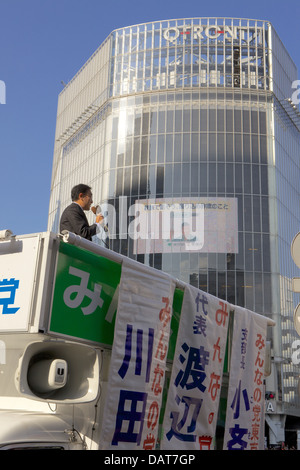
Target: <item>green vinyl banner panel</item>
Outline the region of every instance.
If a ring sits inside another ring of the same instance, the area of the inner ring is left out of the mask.
[[[72,245],[61,242],[58,256],[50,324],[50,332],[111,346],[113,341],[114,332],[115,314],[117,308],[118,290],[122,268],[120,264],[98,255]]]
[[[115,318],[118,305],[119,287],[122,265],[101,256],[72,245],[61,242],[58,256],[56,274],[54,282],[54,289],[49,332],[78,339],[100,343],[109,346],[113,345]],[[176,288],[174,293],[173,304],[173,313],[171,323],[171,334],[168,355],[168,359],[172,360],[176,343],[177,334],[183,296],[183,290]]]

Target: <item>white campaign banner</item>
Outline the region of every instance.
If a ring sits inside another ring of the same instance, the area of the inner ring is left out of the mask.
[[[122,266],[118,306],[108,383],[108,391],[102,424],[102,428],[100,440],[100,449],[127,450],[150,450],[155,448],[156,443],[164,382],[172,312],[172,306],[175,283],[170,277],[162,272],[156,271],[135,265],[124,259]]]
[[[230,304],[191,286],[186,285],[185,289],[173,365],[163,424],[162,450],[211,450],[214,446],[213,440],[215,435],[226,346]]]
[[[233,335],[231,355],[230,372],[224,440],[223,450],[263,450],[264,446],[264,407],[265,401],[264,378],[264,369],[267,325],[267,318],[250,311],[243,308],[235,307]]]

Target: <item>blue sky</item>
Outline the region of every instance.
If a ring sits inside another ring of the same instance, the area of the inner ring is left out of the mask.
[[[206,2],[197,0],[132,0],[128,2],[121,0],[0,0],[0,80],[6,84],[6,104],[0,104],[0,157],[1,161],[0,178],[1,201],[0,208],[0,229],[10,229],[16,234],[34,233],[47,230],[47,224],[58,95],[62,89],[61,81],[68,82],[99,46],[112,30],[129,25],[151,21],[177,18],[200,17],[239,17],[270,20],[298,68],[298,79],[300,64],[300,44],[299,40],[300,0],[252,0],[240,3],[230,0],[210,0]]]

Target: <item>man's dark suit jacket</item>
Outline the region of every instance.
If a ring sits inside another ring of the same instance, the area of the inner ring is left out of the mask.
[[[96,234],[97,224],[89,226],[88,221],[84,212],[82,208],[78,204],[73,202],[63,212],[60,221],[60,233],[65,230],[72,232],[86,239],[91,241],[93,236]]]

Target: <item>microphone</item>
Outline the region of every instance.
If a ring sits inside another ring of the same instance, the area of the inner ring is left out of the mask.
[[[95,206],[91,207],[92,212],[96,215],[96,216],[100,214],[104,217],[102,214],[102,210],[100,205]],[[103,228],[105,232],[106,232],[110,231],[108,230],[108,226],[106,225],[102,225]]]

